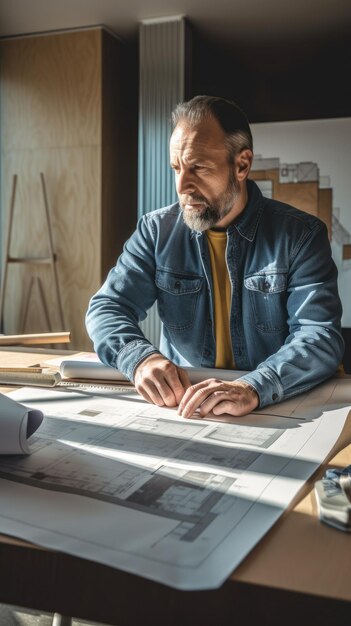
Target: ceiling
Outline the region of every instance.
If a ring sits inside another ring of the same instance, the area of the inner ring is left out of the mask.
[[[283,39],[297,40],[309,37],[335,35],[351,26],[351,0],[174,0],[0,0],[0,37],[98,25],[105,25],[126,41],[136,41],[138,32],[138,23],[145,18],[156,18],[181,14],[186,16],[194,28],[201,36],[223,44],[232,42],[269,41]]]

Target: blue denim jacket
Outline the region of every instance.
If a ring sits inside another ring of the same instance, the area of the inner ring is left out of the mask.
[[[337,289],[337,271],[331,255],[326,226],[319,219],[280,202],[263,197],[256,183],[248,181],[248,205],[227,231],[226,259],[232,287],[230,325],[234,357],[237,369],[249,371],[242,377],[256,389],[263,407],[307,390],[333,374],[342,360],[343,342],[340,330],[341,306]],[[101,288],[91,299],[86,319],[87,328],[97,353],[103,362],[117,368],[132,381],[135,368],[146,356],[159,351],[179,366],[214,367],[216,351],[213,318],[213,289],[209,253],[205,234],[194,231],[184,224],[179,204],[148,213],[140,219],[136,231],[126,243],[122,254]],[[159,350],[146,340],[138,325],[156,299],[163,326]]]

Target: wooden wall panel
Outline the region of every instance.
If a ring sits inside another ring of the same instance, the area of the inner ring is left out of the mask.
[[[0,43],[2,59],[1,70],[2,182],[2,220],[3,226],[9,209],[13,175],[18,174],[18,191],[16,201],[11,254],[21,256],[46,255],[48,251],[40,172],[44,173],[52,216],[53,236],[66,330],[70,330],[72,337],[71,348],[91,349],[84,322],[88,301],[100,286],[108,268],[113,265],[136,220],[136,162],[137,106],[136,89],[131,87],[132,76],[137,79],[136,67],[125,64],[124,47],[120,42],[101,28],[6,40]],[[33,290],[27,313],[26,332],[49,331],[37,284],[42,285],[49,304],[48,308],[53,330],[63,330],[58,314],[54,284],[48,267],[20,267],[11,264],[6,292],[4,333],[20,332],[29,286]]]
[[[351,244],[344,244],[343,247],[343,260],[350,260],[351,258]]]
[[[92,30],[7,40],[2,42],[1,91],[1,111],[3,135],[2,148],[2,222],[4,227],[9,207],[13,173],[18,175],[11,253],[15,256],[46,256],[48,252],[48,240],[40,173],[44,173],[52,219],[54,246],[57,257],[57,269],[64,315],[65,330],[71,330],[73,348],[90,348],[91,344],[85,331],[84,318],[89,298],[100,284],[101,182],[101,28]],[[39,277],[47,304],[52,330],[62,330],[53,278],[49,266],[21,266],[10,264],[5,299],[4,332],[13,333],[22,331],[24,311],[28,302],[26,332],[49,331],[38,288],[37,276]],[[28,291],[31,286],[33,292],[28,301]]]
[[[251,170],[249,178],[253,180],[271,180],[277,184],[279,184],[279,170],[277,169],[268,169],[264,170]]]
[[[272,194],[275,199],[284,202],[313,215],[318,215],[318,205],[319,191],[317,182],[279,183],[279,170],[255,170],[250,173],[250,179],[255,180],[272,180],[273,184],[273,190]]]
[[[271,180],[273,184],[272,185],[272,197],[276,198],[277,189],[280,185],[279,180],[279,169],[269,169],[265,170],[254,170],[250,172],[249,178],[253,180]]]
[[[101,144],[101,29],[6,40],[2,44],[2,118],[7,121],[2,128],[2,150],[6,151],[16,149],[92,145]]]
[[[316,216],[318,213],[318,182],[302,182],[300,183],[284,183],[277,186],[274,196],[277,200],[290,204],[301,210],[305,211],[308,213]]]
[[[54,247],[57,257],[57,267],[66,328],[72,332],[72,345],[82,349],[91,345],[84,328],[84,318],[90,296],[100,285],[101,264],[99,247],[101,224],[100,202],[101,186],[101,146],[54,150],[34,150],[30,159],[27,151],[13,151],[3,158],[4,201],[7,207],[9,203],[12,175],[18,173],[18,181],[14,217],[11,256],[46,256],[48,252],[48,242],[40,175],[40,171],[44,173],[52,220]],[[40,276],[49,304],[49,313],[55,330],[60,330],[60,324],[52,275],[48,266],[39,268],[31,266],[21,267],[11,264],[6,292],[5,313],[5,333],[18,332],[31,276]],[[26,331],[47,331],[40,300],[35,287],[28,318]]]
[[[318,190],[318,217],[324,221],[327,225],[329,238],[331,241],[332,235],[332,215],[333,209],[332,188],[324,188]]]
[[[250,172],[250,179],[255,180],[271,180],[273,183],[273,189],[272,194],[273,198],[291,205],[310,214],[317,216],[325,222],[327,226],[330,240],[332,235],[332,188],[319,189],[317,181],[313,181],[292,183],[280,183],[279,178],[279,169],[266,170],[254,170]]]

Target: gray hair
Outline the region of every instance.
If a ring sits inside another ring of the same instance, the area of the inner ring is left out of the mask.
[[[247,117],[240,107],[234,102],[220,97],[199,95],[186,102],[179,103],[172,113],[172,120],[174,129],[180,121],[186,121],[192,126],[196,126],[201,122],[212,117],[216,119],[226,136],[226,142],[231,162],[236,155],[245,149],[253,150],[253,144],[252,135]]]

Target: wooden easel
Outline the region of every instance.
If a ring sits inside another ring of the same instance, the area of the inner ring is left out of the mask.
[[[51,271],[55,287],[59,318],[63,330],[64,322],[63,310],[59,287],[56,263],[56,256],[53,249],[53,244],[52,229],[44,175],[40,173],[41,184],[42,188],[46,221],[49,252],[48,256],[42,257],[15,257],[10,255],[14,211],[18,176],[16,173],[13,177],[12,191],[8,222],[8,228],[5,241],[2,274],[0,300],[0,319],[2,330],[4,322],[4,308],[6,287],[7,283],[8,269],[10,264],[34,265],[48,265]],[[29,309],[29,303],[33,287],[37,284],[39,293],[39,297],[42,305],[46,322],[50,331],[52,331],[52,326],[49,315],[48,308],[41,280],[38,276],[32,276],[29,287],[25,303],[20,332],[25,332],[25,327]]]

